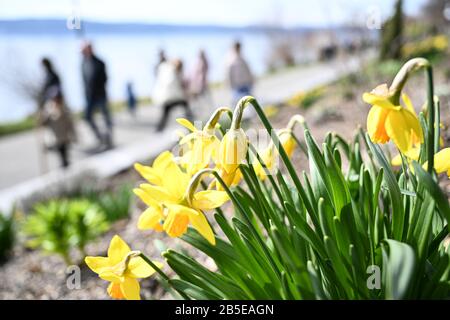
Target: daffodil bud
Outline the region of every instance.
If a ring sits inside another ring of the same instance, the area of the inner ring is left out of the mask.
[[[233,118],[231,126],[231,129],[239,129],[241,126],[242,119],[244,110],[248,104],[249,103],[255,100],[255,98],[251,96],[246,96],[242,98],[241,98],[239,102],[238,102],[233,114]]]
[[[220,119],[221,115],[224,113],[228,113],[231,115],[232,115],[232,111],[230,108],[224,107],[220,107],[222,108],[219,108],[215,111],[207,122],[205,126],[205,130],[213,130]]]
[[[427,68],[431,65],[428,60],[424,58],[413,58],[405,63],[396,75],[389,89],[390,97],[391,102],[395,105],[399,105],[399,101],[401,94],[401,92],[409,77],[412,73],[422,68]]]
[[[235,171],[238,167],[245,160],[248,149],[248,140],[247,136],[242,128],[236,129],[231,128],[224,136],[221,140],[219,150],[218,165],[228,173]]]
[[[292,116],[289,121],[287,126],[286,129],[291,130],[293,130],[296,124],[304,125],[305,124],[305,120],[303,116],[299,114],[295,114],[297,115]]]

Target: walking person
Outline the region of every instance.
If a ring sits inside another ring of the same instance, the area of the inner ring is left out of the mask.
[[[46,149],[57,152],[60,158],[61,166],[65,168],[69,166],[69,151],[70,145],[76,141],[76,133],[74,123],[69,109],[66,107],[62,93],[58,86],[51,86],[47,92],[47,99],[39,113],[39,124],[40,124],[49,128],[53,137],[53,142],[47,144]]]
[[[44,80],[40,91],[39,98],[39,109],[41,109],[45,103],[49,98],[49,94],[52,88],[57,88],[61,91],[61,83],[59,75],[55,71],[52,63],[49,58],[45,57],[41,59],[41,64],[44,70]]]
[[[226,68],[226,74],[228,85],[231,87],[233,104],[234,106],[243,96],[250,95],[253,87],[254,82],[254,78],[248,64],[243,57],[241,53],[241,43],[237,41],[233,45],[231,53],[227,61]]]
[[[209,88],[208,79],[208,75],[209,65],[204,50],[200,50],[196,63],[195,63],[191,78],[190,79],[190,86],[189,91],[192,97],[199,106],[199,109],[205,109],[201,112],[209,113],[209,109],[213,104],[212,97]]]
[[[82,74],[86,101],[85,118],[95,135],[99,143],[100,150],[109,149],[113,147],[112,134],[112,129],[113,125],[109,108],[106,89],[107,77],[105,63],[94,54],[93,48],[91,43],[88,42],[83,45],[82,50],[83,59],[82,62]],[[101,111],[105,122],[106,128],[106,132],[101,132],[94,119],[94,114],[97,109]]]
[[[167,58],[164,50],[160,49],[158,53],[158,60],[156,65],[155,66],[154,71],[154,75],[157,76],[160,65],[166,62],[167,62]]]
[[[161,105],[163,113],[157,125],[156,131],[158,132],[163,131],[167,123],[170,113],[175,107],[179,106],[185,108],[186,118],[192,120],[193,116],[188,102],[187,91],[187,84],[183,76],[183,64],[181,60],[177,59],[172,62],[163,62],[159,67],[156,81],[154,97],[156,102]]]

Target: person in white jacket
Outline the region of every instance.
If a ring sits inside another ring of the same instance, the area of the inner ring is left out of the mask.
[[[192,120],[192,113],[188,101],[186,90],[186,84],[183,77],[183,64],[181,60],[178,59],[171,62],[169,61],[163,62],[158,66],[155,88],[153,97],[156,103],[162,107],[163,112],[157,126],[157,131],[162,131],[166,126],[171,110],[178,106],[185,108],[186,118]]]

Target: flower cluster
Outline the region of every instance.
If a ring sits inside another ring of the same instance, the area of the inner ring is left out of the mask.
[[[398,251],[410,258],[407,262],[413,267],[412,246],[403,242],[405,235],[413,238],[418,234],[421,242],[446,234],[438,230],[434,236],[422,236],[412,221],[426,221],[419,217],[422,208],[433,215],[435,207],[450,216],[449,204],[436,196],[437,206],[419,193],[417,197],[403,198],[391,167],[374,143],[394,142],[401,155],[393,163],[402,164],[406,158],[413,174],[432,190],[436,190],[434,170],[438,173],[445,172],[450,176],[450,148],[439,150],[439,118],[431,85],[429,89],[426,125],[423,114],[417,115],[409,98],[402,90],[412,72],[424,68],[430,71],[428,60],[418,58],[410,61],[400,70],[390,87],[384,84],[363,95],[363,100],[371,106],[367,119],[368,137],[363,137],[371,153],[375,155],[387,173],[386,186],[392,191],[390,199],[379,199],[379,195],[383,171],[369,173],[362,160],[358,147],[351,147],[341,138],[331,135],[327,138],[322,152],[315,143],[301,115],[294,115],[285,128],[274,132],[262,109],[252,97],[243,97],[233,111],[227,108],[218,108],[202,128],[197,128],[185,118],[176,121],[190,132],[181,136],[179,143],[181,151],[178,155],[166,150],[156,157],[151,165],[136,163],[134,167],[145,181],[132,191],[148,206],[138,218],[137,229],[167,233],[171,237],[182,237],[190,226],[201,236],[189,238],[217,263],[218,273],[211,272],[192,259],[169,250],[162,254],[170,266],[182,278],[180,282],[172,281],[160,270],[161,264],[150,260],[139,251],[132,251],[118,235],[112,239],[106,257],[85,257],[86,264],[103,279],[110,282],[107,292],[111,297],[119,299],[140,299],[140,287],[137,279],[149,277],[156,272],[183,297],[207,298],[262,298],[360,297],[350,284],[358,282],[355,270],[366,270],[365,252],[371,251],[370,260],[390,258],[385,253],[375,254],[386,240],[392,254]],[[254,148],[241,125],[244,109],[249,103],[253,105],[271,138],[271,142],[261,150]],[[306,189],[302,185],[291,160],[298,141],[293,132],[296,124],[304,125],[306,147],[301,144],[309,158],[311,182],[304,174]],[[207,212],[216,209],[219,214],[215,216],[220,227],[229,241],[216,246],[217,236],[209,221]],[[340,153],[334,146],[341,143],[349,161],[350,171],[360,173],[356,180],[344,178]],[[277,156],[281,157],[294,186],[288,184],[282,175],[277,175],[276,179],[265,179],[276,169]],[[219,208],[230,200],[241,213],[233,218],[232,228]],[[218,122],[223,115],[229,115],[232,123],[226,131]],[[360,236],[363,230],[369,230],[370,241]],[[422,188],[407,190],[407,194],[425,192]],[[362,290],[362,297],[374,298],[373,293]],[[299,288],[316,288],[315,296],[308,290],[300,292]],[[387,291],[386,297],[398,296],[395,289],[392,294]],[[430,218],[428,227],[425,232],[432,232]],[[313,286],[305,271],[315,280]],[[439,219],[440,229],[447,228]],[[234,188],[244,180],[245,186]],[[254,154],[258,161],[249,161]],[[396,264],[383,263],[386,268]],[[338,281],[340,286],[334,287],[333,281]],[[385,214],[383,210],[391,210],[392,214]],[[433,77],[428,73],[430,84]]]

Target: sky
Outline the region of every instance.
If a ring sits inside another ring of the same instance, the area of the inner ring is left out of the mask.
[[[68,18],[74,13],[82,19],[99,21],[160,23],[177,24],[206,24],[236,26],[242,26],[256,24],[273,24],[286,27],[297,26],[326,26],[340,24],[351,21],[359,17],[363,17],[375,11],[383,19],[390,15],[395,0],[0,0],[0,19],[43,18]],[[417,14],[426,0],[404,0],[405,12],[411,15]]]

